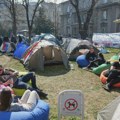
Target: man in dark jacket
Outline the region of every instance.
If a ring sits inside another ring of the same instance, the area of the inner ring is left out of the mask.
[[[90,67],[97,67],[102,64],[106,62],[102,53],[100,53],[96,54],[93,48],[90,48],[89,52],[86,54],[86,59],[91,63],[85,68],[90,69],[92,68]]]
[[[103,86],[104,89],[108,91],[112,91],[111,90],[114,84],[116,84],[120,82],[120,63],[118,62],[114,62],[111,67],[109,71],[109,68],[104,75],[107,77],[107,81],[105,85],[106,86]]]

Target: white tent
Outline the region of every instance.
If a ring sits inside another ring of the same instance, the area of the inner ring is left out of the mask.
[[[92,40],[94,44],[103,45],[106,47],[109,47],[120,48],[120,33],[94,33],[93,36]]]
[[[120,120],[120,96],[118,97],[110,103],[105,107],[98,113],[97,120]]]
[[[90,41],[86,40],[77,39],[73,38],[63,38],[62,41],[63,39],[63,44],[62,45],[67,54],[69,58],[69,60],[76,60],[76,59],[80,54],[80,50],[81,50],[85,51],[83,53],[89,52],[88,51],[90,47],[93,47],[94,48],[96,53],[100,52],[99,51],[96,47],[94,47]]]

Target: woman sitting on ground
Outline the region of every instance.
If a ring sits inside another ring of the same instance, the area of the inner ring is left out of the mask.
[[[23,89],[28,89],[37,91],[37,92],[41,97],[46,98],[47,96],[47,94],[42,92],[36,85],[36,77],[34,72],[30,72],[24,75],[20,76],[18,76],[19,72],[16,71],[12,72],[3,68],[4,67],[0,66],[0,81],[4,83],[4,85],[7,85],[5,86],[9,85],[14,88]],[[31,84],[32,86],[29,85],[28,82],[31,81]],[[6,76],[7,74],[7,78]]]
[[[32,111],[35,107],[39,99],[39,97],[36,91],[34,91],[26,90],[20,100],[18,98],[18,102],[14,103],[12,103],[12,95],[10,89],[6,88],[2,89],[0,96],[0,111],[15,111],[13,112],[22,111]]]

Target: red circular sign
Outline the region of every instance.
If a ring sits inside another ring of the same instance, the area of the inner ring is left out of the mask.
[[[72,98],[66,100],[64,105],[67,110],[72,111],[76,110],[78,106],[78,104],[76,100]]]

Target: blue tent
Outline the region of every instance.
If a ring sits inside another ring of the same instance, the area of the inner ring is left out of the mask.
[[[14,57],[18,59],[21,59],[23,55],[29,46],[23,43],[19,43],[16,48],[15,52],[14,53]]]

